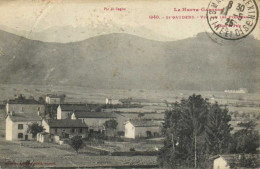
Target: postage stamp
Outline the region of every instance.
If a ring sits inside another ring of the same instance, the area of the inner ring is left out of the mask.
[[[235,40],[243,38],[250,34],[254,29],[256,27],[259,13],[258,12],[258,7],[255,1],[256,0],[211,0],[208,7],[207,14],[207,20],[210,27],[213,32],[218,36],[224,39],[229,40]]]

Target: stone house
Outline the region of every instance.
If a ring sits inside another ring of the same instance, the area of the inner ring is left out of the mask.
[[[13,113],[35,113],[44,114],[45,112],[45,106],[37,101],[33,99],[19,98],[15,98],[17,99],[9,100],[8,101],[6,105],[6,112],[7,114],[12,112]]]
[[[86,136],[88,133],[88,126],[85,124],[83,120],[62,119],[56,120],[58,119],[51,119],[47,120],[45,119],[43,120],[42,121],[42,125],[44,128],[46,133],[51,133],[49,134],[57,135],[63,138],[70,138],[74,136],[79,136],[86,137]]]

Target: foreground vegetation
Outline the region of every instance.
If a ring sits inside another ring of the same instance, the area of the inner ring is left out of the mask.
[[[243,129],[231,134],[232,128],[229,122],[231,121],[231,117],[228,113],[228,108],[221,108],[218,103],[210,104],[207,99],[202,98],[200,95],[193,95],[188,98],[172,104],[166,112],[165,117],[165,122],[163,128],[163,132],[165,137],[164,146],[160,151],[158,158],[159,165],[164,168],[211,168],[212,162],[209,158],[214,155],[226,153],[256,153],[256,148],[259,148],[259,137],[258,132],[254,129],[256,125],[254,122],[243,123],[239,124]],[[255,163],[251,162],[252,163],[244,163],[246,167],[255,167],[253,166],[247,166]]]

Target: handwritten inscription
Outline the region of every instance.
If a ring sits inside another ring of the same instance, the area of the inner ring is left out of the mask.
[[[104,7],[104,11],[126,11],[126,8],[114,7]]]

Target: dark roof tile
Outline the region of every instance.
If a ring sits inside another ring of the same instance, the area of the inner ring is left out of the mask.
[[[79,111],[84,111],[88,110],[88,109],[86,105],[87,104],[61,104],[60,106],[62,111],[76,111],[81,110]]]
[[[33,99],[22,99],[16,98],[18,99],[8,100],[8,102],[6,103],[11,104],[41,104],[39,102]]]
[[[9,116],[13,122],[31,122],[36,121],[40,121],[43,119],[36,113],[13,113],[11,116],[9,113],[8,117]]]
[[[75,111],[74,114],[76,117],[77,118],[116,118],[116,117],[115,113],[109,112],[91,112],[79,111]]]
[[[82,120],[78,120],[66,119],[60,119],[58,120],[50,119],[46,121],[48,125],[52,128],[86,128],[87,126]]]

